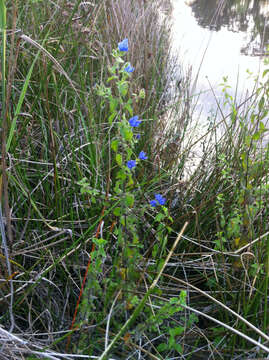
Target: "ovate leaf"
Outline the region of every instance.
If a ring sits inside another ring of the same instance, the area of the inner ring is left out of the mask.
[[[120,216],[121,214],[121,208],[120,207],[116,207],[113,212],[114,215],[116,216]]]
[[[130,194],[126,194],[125,201],[127,206],[129,207],[133,207],[134,203],[134,195]]]
[[[122,164],[122,158],[121,154],[117,153],[119,154],[116,154],[116,161],[119,166],[123,165]]]
[[[119,141],[117,140],[113,140],[111,144],[111,149],[116,152],[117,152],[118,148]]]
[[[110,109],[111,113],[115,112],[117,109],[118,104],[118,100],[114,98],[111,97],[109,101]]]

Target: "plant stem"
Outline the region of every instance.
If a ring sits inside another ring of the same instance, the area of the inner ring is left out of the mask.
[[[105,350],[99,358],[99,360],[104,360],[105,358],[109,353],[112,349],[115,344],[141,312],[148,298],[154,289],[158,282],[163,272],[173,253],[186,228],[188,224],[186,221],[182,229],[178,235],[172,247],[172,248],[167,256],[165,261],[157,276],[151,285],[149,289],[142,299],[137,307],[131,316],[126,322],[118,333],[114,338],[110,344]]]

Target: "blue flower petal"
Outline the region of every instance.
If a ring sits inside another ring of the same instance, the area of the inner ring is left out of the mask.
[[[158,202],[160,205],[164,205],[166,201],[166,197],[165,199],[161,194],[155,194],[155,198]]]
[[[134,68],[130,65],[128,65],[124,70],[129,73],[132,73],[134,70]]]
[[[145,160],[148,159],[148,158],[145,152],[143,151],[142,150],[139,154],[138,158],[141,160]]]
[[[125,39],[118,43],[118,49],[121,51],[127,52],[128,50],[128,40],[126,37]]]
[[[134,127],[138,127],[140,125],[141,121],[139,119],[138,121],[138,116],[135,116],[131,118],[130,117],[129,122],[130,126]]]
[[[151,199],[150,204],[152,207],[156,207],[157,205],[157,204],[156,200],[152,200]]]
[[[127,167],[130,169],[134,168],[136,165],[136,160],[130,160],[128,161],[127,162]]]

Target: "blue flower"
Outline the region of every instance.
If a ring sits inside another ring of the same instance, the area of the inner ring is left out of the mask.
[[[128,40],[126,37],[125,39],[118,43],[118,49],[121,51],[127,52],[128,50]]]
[[[145,160],[148,159],[148,158],[145,152],[143,151],[142,150],[139,154],[138,158],[141,160]]]
[[[130,169],[134,168],[136,165],[136,160],[130,160],[128,161],[127,162],[127,167]]]
[[[134,127],[138,127],[140,125],[141,121],[139,119],[138,121],[138,116],[135,116],[131,118],[130,117],[129,122],[130,126]]]
[[[134,68],[130,65],[128,65],[124,70],[129,73],[132,73],[134,70]]]
[[[162,195],[160,194],[155,194],[155,198],[158,202],[160,205],[164,205],[166,201],[166,198],[162,197]]]
[[[156,207],[157,205],[157,204],[156,200],[152,200],[151,199],[150,204],[152,207]]]
[[[135,137],[138,141],[141,137],[141,133],[140,135],[139,133],[135,135]]]

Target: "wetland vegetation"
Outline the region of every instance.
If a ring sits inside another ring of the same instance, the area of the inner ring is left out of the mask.
[[[211,113],[206,134],[200,137],[195,128],[196,116],[191,74],[182,72],[179,80],[177,66],[170,44],[169,21],[159,13],[170,13],[169,1],[119,0],[64,0],[46,1],[38,0],[10,1],[0,0],[1,56],[1,124],[0,223],[1,237],[0,272],[0,359],[190,359],[268,359],[269,349],[269,222],[269,152],[267,132],[268,111],[269,71],[265,70],[249,97],[239,103],[230,95],[229,83],[223,82],[223,106],[229,109],[227,116],[219,106],[219,117]],[[193,153],[198,143],[201,151],[199,159]]]

